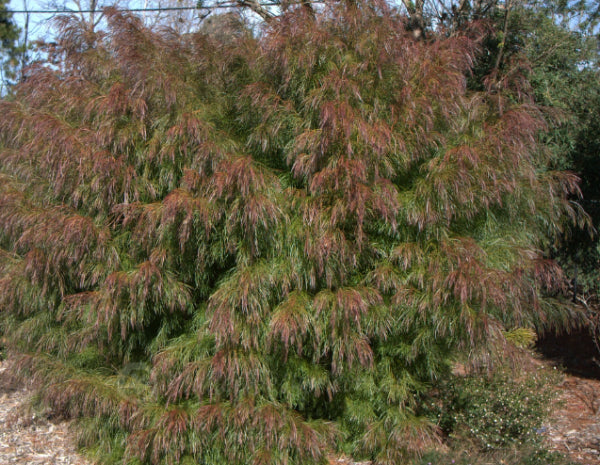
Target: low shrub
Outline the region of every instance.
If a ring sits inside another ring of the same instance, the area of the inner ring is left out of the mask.
[[[555,403],[558,374],[543,370],[529,374],[516,376],[509,370],[502,370],[490,375],[475,375],[455,378],[440,389],[444,394],[445,400],[431,404],[441,427],[454,442],[472,442],[478,450],[487,451],[538,445],[542,440],[543,425]]]

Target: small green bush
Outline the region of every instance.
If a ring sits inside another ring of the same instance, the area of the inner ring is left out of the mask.
[[[445,400],[437,405],[437,413],[440,425],[454,441],[471,441],[482,451],[497,450],[539,444],[542,438],[541,429],[544,422],[551,410],[556,393],[557,375],[546,371],[516,377],[508,371],[503,370],[489,376],[471,376],[455,379],[444,387]]]

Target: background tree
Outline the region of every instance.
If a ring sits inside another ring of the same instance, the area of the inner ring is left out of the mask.
[[[18,42],[20,30],[16,25],[10,12],[7,7],[8,1],[2,0],[0,3],[0,65],[2,74],[1,81],[0,93],[4,94],[7,90],[7,86],[13,82],[16,77],[16,69],[18,69],[20,62],[20,50]]]
[[[529,92],[545,114],[548,125],[545,131],[545,142],[553,153],[553,166],[560,169],[572,169],[581,179],[583,198],[578,200],[589,214],[594,228],[599,227],[597,180],[597,97],[600,84],[598,72],[598,5],[594,2],[544,0],[540,1],[514,0],[509,1],[459,2],[455,5],[438,0],[420,3],[423,28],[453,34],[477,21],[486,27],[485,38],[482,43],[483,51],[478,57],[469,85],[474,89],[483,90],[487,85],[502,89],[514,73],[527,75]],[[585,295],[588,304],[595,302],[599,284],[599,267],[598,236],[587,228],[583,229],[571,228],[558,238],[551,239],[544,247],[547,255],[557,258],[566,271],[571,281],[577,280],[580,297]]]
[[[543,328],[573,320],[569,309],[546,293],[561,286],[561,269],[540,254],[540,239],[559,232],[578,214],[568,196],[578,194],[575,176],[552,169],[552,152],[537,140],[546,123],[521,73],[506,75],[503,87],[469,88],[468,81],[484,38],[476,28],[453,34],[429,32],[428,41],[416,36],[407,19],[383,2],[329,4],[318,12],[296,5],[268,23],[259,39],[240,27],[234,36],[146,29],[139,18],[106,9],[107,30],[91,31],[77,18],[63,17],[59,39],[48,62],[34,65],[12,99],[0,102],[0,324],[11,348],[15,371],[39,389],[41,399],[62,415],[79,418],[81,444],[106,463],[323,463],[329,453],[344,450],[379,464],[398,463],[441,439],[439,428],[421,407],[434,382],[449,375],[453,360],[466,354],[506,354],[511,345],[508,333],[515,328]]]
[[[548,2],[515,5],[504,36],[505,63],[499,73],[507,74],[520,64],[521,56],[527,59],[529,80],[536,103],[543,107],[550,125],[545,133],[545,142],[553,152],[553,165],[562,169],[571,169],[580,176],[583,196],[580,202],[589,214],[595,230],[600,223],[597,205],[598,198],[597,183],[597,153],[596,149],[598,109],[597,100],[600,84],[598,65],[597,28],[597,6],[583,2]],[[558,258],[572,280],[577,280],[580,294],[594,295],[599,289],[599,268],[598,235],[587,230],[570,229],[558,242],[547,244],[547,254]],[[494,55],[492,46],[490,56]]]

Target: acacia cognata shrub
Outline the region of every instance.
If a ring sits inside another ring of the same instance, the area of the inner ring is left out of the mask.
[[[477,56],[478,33],[415,40],[405,27],[405,19],[382,2],[328,5],[314,16],[294,7],[268,24],[259,38],[242,31],[220,43],[218,36],[146,29],[138,18],[107,9],[105,31],[92,33],[73,18],[62,18],[60,39],[48,54],[48,62],[35,65],[11,97],[0,102],[0,313],[15,370],[39,389],[41,399],[58,413],[79,419],[80,443],[93,456],[106,463],[319,464],[341,449],[379,464],[394,464],[439,440],[438,426],[416,412],[430,382],[449,373],[449,363],[459,351],[503,346],[504,331],[517,327],[539,327],[569,317],[562,307],[542,294],[561,280],[556,266],[538,255],[537,239],[561,228],[573,208],[566,196],[576,190],[575,177],[546,169],[546,156],[535,135],[545,124],[524,91],[512,92],[513,81],[494,82],[485,93],[468,91],[465,80]]]

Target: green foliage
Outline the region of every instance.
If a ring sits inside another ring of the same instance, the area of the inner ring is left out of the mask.
[[[434,409],[443,428],[458,442],[467,441],[482,451],[519,449],[540,446],[543,437],[540,432],[556,400],[558,379],[555,373],[542,371],[517,377],[509,371],[498,371],[491,375],[472,375],[462,378],[457,378],[441,388],[444,393],[441,404],[435,404]]]
[[[62,18],[58,44],[48,49],[48,62],[36,65],[11,99],[0,102],[0,314],[15,371],[39,386],[40,398],[59,414],[81,420],[81,444],[104,463],[174,464],[325,463],[329,454],[342,450],[378,464],[399,463],[440,441],[440,429],[419,407],[434,383],[448,374],[457,354],[502,349],[509,343],[504,335],[518,327],[541,328],[573,320],[569,308],[547,295],[561,286],[560,268],[539,254],[540,239],[562,231],[578,213],[567,197],[577,190],[574,176],[552,169],[552,155],[537,138],[546,125],[541,111],[526,92],[469,89],[467,83],[481,43],[477,31],[419,41],[406,28],[406,20],[382,2],[329,5],[315,16],[301,7],[270,21],[260,39],[239,31],[227,39],[211,30],[181,36],[169,30],[148,31],[138,18],[106,10],[107,30],[93,34],[74,18]]]
[[[528,328],[515,328],[505,333],[505,337],[510,343],[516,347],[524,349],[527,348],[531,348],[535,343],[537,339],[537,335],[532,329]]]
[[[599,105],[600,84],[598,65],[597,31],[598,9],[593,2],[580,2],[545,0],[541,2],[511,2],[510,10],[491,8],[485,17],[491,27],[483,43],[484,52],[479,58],[470,82],[473,88],[483,88],[487,76],[496,64],[501,47],[502,55],[492,83],[501,89],[507,85],[505,78],[518,71],[527,74],[528,82],[521,82],[519,88],[526,86],[536,102],[544,111],[548,124],[542,137],[551,154],[554,169],[569,169],[581,178],[581,193],[571,199],[581,205],[590,216],[590,227],[569,229],[558,238],[554,238],[544,245],[547,255],[557,259],[570,279],[577,277],[580,294],[593,295],[600,291],[600,253],[598,247],[598,235],[592,232],[600,227],[598,163]]]
[[[574,230],[561,241],[554,251],[556,257],[572,279],[576,277],[579,295],[583,295],[590,301],[597,302],[600,291],[600,248],[598,231],[600,227],[600,181],[597,168],[600,145],[600,113],[597,108],[600,103],[600,74],[597,68],[581,72],[581,82],[576,83],[574,95],[568,97],[571,117],[567,142],[570,146],[562,153],[567,153],[570,166],[581,178],[581,186],[583,197],[581,203],[589,214],[595,231],[591,234],[587,231]]]
[[[4,86],[14,78],[14,72],[18,65],[19,56],[22,51],[18,43],[20,30],[13,20],[11,11],[7,8],[9,0],[0,0],[0,61],[2,69],[2,88],[4,91]]]
[[[599,181],[597,174],[598,150],[600,87],[598,64],[597,37],[587,29],[575,30],[571,24],[555,24],[546,11],[522,12],[515,20],[528,25],[527,29],[531,31],[527,36],[525,51],[532,58],[531,83],[537,101],[555,115],[550,130],[545,133],[546,142],[553,152],[554,166],[573,170],[581,179],[582,197],[579,201],[591,218],[591,224],[597,231],[600,224],[598,202],[600,198]],[[597,294],[600,289],[600,252],[598,248],[598,235],[586,230],[575,229],[563,236],[558,244],[551,244],[550,253],[558,259],[571,279],[576,275],[580,293]]]

